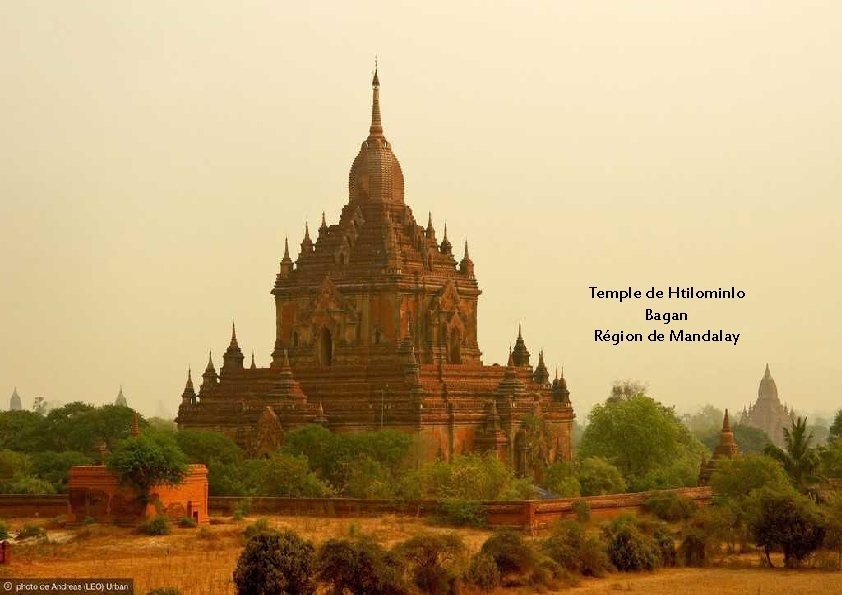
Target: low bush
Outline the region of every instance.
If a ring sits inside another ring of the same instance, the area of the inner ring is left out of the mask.
[[[21,540],[29,538],[41,538],[46,536],[46,531],[41,527],[37,525],[31,524],[26,524],[17,532],[17,539]]]
[[[239,501],[235,506],[233,510],[233,518],[238,521],[243,519],[251,513],[253,503],[251,498],[246,498]]]
[[[246,527],[243,533],[246,539],[250,539],[256,535],[263,533],[271,532],[272,529],[267,518],[261,518]]]
[[[290,530],[282,533],[259,533],[250,538],[239,557],[233,576],[237,594],[242,595],[295,593],[301,595],[310,595],[315,592],[314,573],[315,551],[312,543],[304,540]]]
[[[166,535],[171,533],[171,525],[169,519],[163,515],[159,515],[151,519],[145,521],[138,526],[138,532],[147,535]]]
[[[421,533],[394,547],[392,551],[395,555],[406,563],[406,569],[421,592],[433,595],[447,595],[455,590],[457,579],[465,565],[467,557],[467,549],[462,539],[456,533],[446,534]]]
[[[473,501],[457,499],[446,499],[439,502],[441,513],[437,519],[443,524],[459,527],[483,527],[487,526],[487,519],[481,503],[477,501]]]
[[[673,536],[666,527],[657,527],[654,532],[653,538],[659,554],[660,560],[660,565],[664,567],[675,567],[677,559],[677,553]]]
[[[321,544],[315,564],[318,579],[329,587],[331,593],[344,593],[374,595],[401,595],[410,593],[409,588],[403,577],[403,568],[400,560],[386,551],[377,543],[369,539],[348,540],[330,539]]]
[[[643,504],[644,510],[662,520],[669,522],[675,522],[690,518],[696,513],[697,507],[693,501],[676,493],[667,492],[652,494]]]
[[[685,531],[679,550],[680,558],[685,567],[704,567],[707,563],[707,546],[705,534],[702,530],[693,528]]]
[[[642,533],[636,528],[628,525],[624,525],[611,535],[608,545],[608,552],[609,558],[614,567],[621,571],[654,570],[659,564],[660,557],[657,546],[652,538]]]
[[[178,523],[179,527],[184,528],[196,528],[198,523],[194,518],[188,517],[182,517]]]
[[[544,553],[568,571],[580,573],[585,576],[602,577],[610,570],[611,566],[606,549],[606,545],[599,539],[586,533],[579,523],[572,521],[567,521],[554,526],[548,538],[541,543],[541,548]]]
[[[477,587],[486,593],[490,593],[501,584],[501,574],[494,559],[490,554],[481,551],[473,556],[465,574],[465,579],[468,583]]]
[[[510,530],[504,530],[496,533],[487,539],[480,550],[493,558],[503,579],[511,575],[519,575],[524,578],[529,577],[535,569],[538,557],[531,545],[523,540],[521,534]]]
[[[571,504],[571,508],[575,515],[577,520],[581,523],[587,523],[591,517],[591,510],[589,504],[584,500],[574,500]]]

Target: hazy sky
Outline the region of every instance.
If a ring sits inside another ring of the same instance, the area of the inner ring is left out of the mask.
[[[129,403],[152,415],[160,402],[175,412],[189,364],[200,374],[212,347],[218,364],[235,318],[241,347],[267,366],[274,339],[272,288],[286,233],[296,256],[306,220],[316,228],[323,209],[333,224],[347,198],[347,173],[369,126],[371,69],[379,54],[383,125],[405,172],[407,200],[422,223],[430,210],[438,230],[447,220],[450,239],[459,249],[467,236],[480,285],[479,339],[485,363],[504,362],[520,321],[534,358],[543,346],[548,365],[564,364],[577,413],[583,418],[617,378],[646,381],[654,396],[685,411],[707,402],[739,409],[753,400],[767,361],[784,400],[807,412],[836,410],[842,369],[840,189],[842,185],[842,3],[828,2],[333,2],[5,2],[0,20],[0,329],[0,398],[4,406],[16,384],[27,408],[39,394],[53,401],[111,402],[122,383]],[[590,299],[590,287],[738,287],[748,295],[736,301],[611,302]],[[595,344],[594,328],[647,332],[675,328],[740,332],[739,344]],[[690,320],[665,326],[643,320],[646,306],[685,312]]]

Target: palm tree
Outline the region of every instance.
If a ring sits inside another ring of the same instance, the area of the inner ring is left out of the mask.
[[[807,432],[807,417],[798,417],[790,429],[783,429],[784,436],[785,450],[770,444],[764,450],[765,454],[779,461],[795,487],[815,499],[817,498],[816,485],[825,480],[818,472],[820,465],[820,458],[817,449],[809,447],[814,434]]]

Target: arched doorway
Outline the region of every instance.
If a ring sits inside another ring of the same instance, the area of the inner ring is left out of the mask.
[[[323,328],[321,332],[320,341],[320,361],[322,365],[331,365],[332,361],[332,339],[330,331],[326,328]]]

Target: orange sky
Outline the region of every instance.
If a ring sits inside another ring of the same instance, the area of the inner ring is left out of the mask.
[[[241,346],[267,366],[274,339],[272,286],[286,233],[296,254],[306,220],[316,226],[323,209],[332,224],[345,200],[348,168],[368,130],[371,68],[379,54],[384,129],[405,171],[407,201],[424,223],[429,211],[459,249],[467,236],[480,285],[480,343],[486,363],[503,361],[520,321],[533,356],[543,346],[549,365],[564,364],[576,410],[582,418],[618,378],[645,380],[656,397],[685,411],[704,403],[739,408],[753,399],[767,361],[784,399],[807,413],[839,407],[842,237],[839,232],[842,140],[842,6],[837,2],[475,2],[379,3],[65,2],[7,3],[0,24],[0,252],[0,273],[0,399],[17,385],[27,407],[38,394],[52,401],[112,402],[121,383],[130,402],[148,414],[177,407],[188,364],[202,372],[209,348],[221,355],[235,318]],[[748,295],[741,301],[665,301],[655,309],[687,312],[689,321],[665,326],[643,320],[647,301],[617,303],[590,299],[590,287],[739,287]],[[592,341],[595,328],[645,332],[672,327],[742,333],[738,344],[603,344]]]

